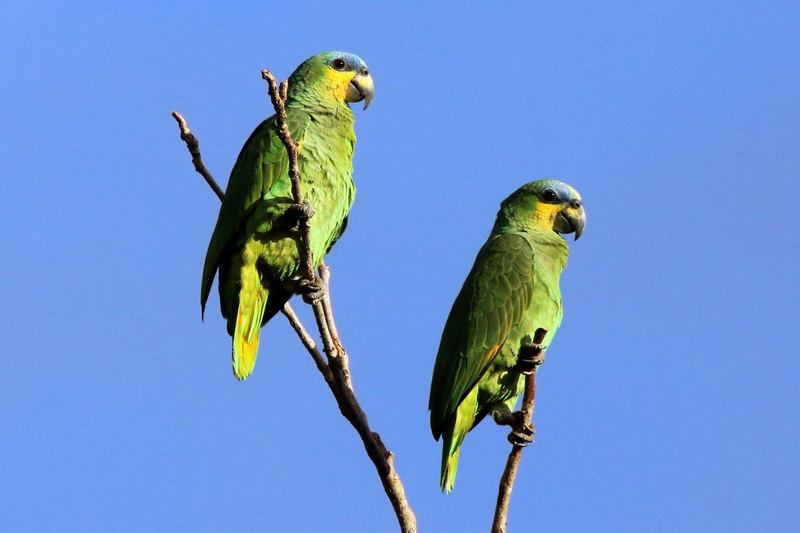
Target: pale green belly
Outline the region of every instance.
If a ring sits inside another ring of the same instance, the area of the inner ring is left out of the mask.
[[[534,293],[534,302],[524,314],[522,320],[511,330],[507,339],[502,348],[479,384],[479,393],[478,404],[483,405],[514,400],[524,391],[524,377],[516,368],[519,350],[523,342],[531,342],[537,328],[544,328],[548,330],[544,343],[545,347],[550,344],[561,321],[561,307],[560,294],[552,294],[544,287],[537,284]]]
[[[292,230],[283,223],[283,228],[276,221],[292,203],[289,180],[274,187],[272,193],[279,192],[261,207],[263,213],[257,218],[265,221],[262,225],[255,229],[244,248],[244,263],[255,261],[262,276],[291,285],[296,281],[300,267],[300,233]],[[353,201],[353,186],[349,176],[338,176],[333,180],[318,180],[312,184],[301,183],[301,192],[305,201],[310,202],[316,214],[309,221],[311,229],[311,246],[314,268],[318,267],[327,251],[338,235]]]

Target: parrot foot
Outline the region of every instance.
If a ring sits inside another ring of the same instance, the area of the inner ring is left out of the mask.
[[[313,279],[301,279],[299,282],[299,291],[301,294],[304,301],[305,302],[312,305],[323,299],[326,293],[326,290],[324,282],[319,276],[315,275]]]
[[[296,233],[300,231],[301,227],[301,222],[307,221],[316,214],[310,202],[304,201],[303,202],[290,204],[275,222],[272,226],[273,230],[286,231]]]
[[[510,412],[507,407],[503,407],[496,409],[492,412],[492,417],[497,424],[510,426],[512,430],[508,436],[508,440],[511,444],[523,447],[533,441],[535,429],[531,424],[525,422],[525,417],[523,411]]]
[[[528,342],[524,342],[520,348],[518,358],[517,367],[522,374],[528,375],[535,371],[538,366],[544,363],[545,351],[547,347],[543,345]]]
[[[300,231],[301,227],[300,223],[308,220],[315,215],[315,211],[310,203],[306,201],[299,203],[291,204],[286,210],[282,216],[284,222],[291,232],[296,232]]]
[[[312,205],[308,201],[303,201],[300,203],[291,204],[286,210],[284,214],[288,217],[297,221],[309,219],[315,215],[315,211]]]
[[[524,447],[533,442],[534,438],[535,429],[533,425],[525,423],[522,411],[513,412],[513,415],[518,421],[516,426],[512,426],[512,430],[509,434],[507,438],[512,445]]]

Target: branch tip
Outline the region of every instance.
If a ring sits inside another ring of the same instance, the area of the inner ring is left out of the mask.
[[[207,183],[216,194],[221,201],[224,197],[224,193],[205,166],[202,161],[201,154],[199,148],[199,142],[195,136],[191,133],[185,120],[178,112],[173,111],[172,115],[178,123],[181,134],[180,137],[185,143],[192,157],[192,162],[196,171],[205,179]]]

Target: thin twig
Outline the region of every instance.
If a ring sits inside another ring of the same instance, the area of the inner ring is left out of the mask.
[[[328,292],[324,296],[324,302],[326,314],[326,318],[330,324],[331,334],[334,340],[339,338],[339,335],[334,323],[330,299]],[[324,261],[321,261],[319,269],[321,278],[326,286],[329,284],[330,276],[330,269]]]
[[[377,470],[385,491],[395,511],[401,530],[405,533],[416,532],[416,521],[415,516],[407,501],[402,483],[394,468],[393,461],[393,454],[386,449],[377,433],[371,431],[365,414],[355,396],[350,376],[349,359],[338,335],[330,305],[329,269],[320,260],[320,270],[323,287],[322,297],[310,300],[323,342],[323,348],[328,358],[328,365],[333,375],[333,381],[328,383],[342,413],[357,431],[369,456]],[[303,205],[299,184],[300,177],[297,158],[298,144],[293,141],[286,122],[285,102],[288,91],[288,82],[282,82],[278,91],[274,78],[268,70],[262,70],[262,76],[268,83],[270,96],[275,109],[278,134],[290,155],[289,175],[292,180],[295,205]],[[300,227],[300,248],[305,250],[305,264],[310,274],[307,279],[313,277],[313,262],[310,243],[310,224],[306,217],[305,224]]]
[[[268,92],[276,114],[276,124],[278,128],[278,134],[287,150],[289,158],[289,175],[292,186],[292,193],[295,203],[300,210],[305,209],[300,184],[300,177],[298,159],[300,142],[293,141],[288,125],[285,105],[288,94],[288,81],[283,81],[278,87],[274,77],[269,70],[261,70],[262,78],[268,82]],[[309,218],[311,214],[298,218],[298,229],[301,235],[299,250],[301,264],[300,277],[307,280],[314,280],[313,253],[311,247]]]
[[[178,112],[173,112],[172,115],[178,123],[181,133],[180,137],[186,144],[192,157],[193,164],[197,172],[201,174],[220,200],[224,198],[224,193],[220,187],[203,164],[199,148],[199,142],[196,138],[190,131],[183,117]]]
[[[329,357],[329,366],[334,376],[334,381],[330,386],[341,412],[353,426],[361,438],[366,451],[376,467],[385,491],[396,513],[401,529],[405,533],[416,532],[416,518],[406,498],[403,485],[394,467],[393,460],[394,456],[383,444],[379,434],[371,431],[366,415],[357,401],[350,377],[349,358],[337,335],[330,339],[337,353],[337,357]],[[329,268],[322,269],[322,277],[325,281],[326,289],[326,297],[330,294],[329,277]],[[337,331],[331,313],[326,313],[330,318],[328,323],[329,331]],[[314,306],[317,314],[318,306]]]
[[[181,133],[180,137],[185,142],[192,157],[192,161],[196,171],[202,176],[222,202],[224,196],[224,192],[210,173],[203,163],[197,138],[191,133],[185,120],[178,112],[173,112],[172,115],[178,123]],[[307,332],[288,301],[281,310],[314,360],[326,381],[331,381],[332,377],[330,371],[325,362],[314,341]]]
[[[305,329],[289,302],[285,302],[282,311],[297,334],[301,341],[313,358],[319,370],[323,375],[326,382],[330,383],[334,380],[330,369],[326,363],[323,356],[318,349],[314,341]]]
[[[507,517],[511,493],[521,457],[523,447],[518,444],[513,444],[500,482],[496,508],[491,533],[506,533]],[[523,417],[523,424],[527,426],[531,425],[535,396],[535,370],[526,375],[525,388],[521,410]],[[547,333],[546,329],[540,328],[535,332],[533,341],[534,345],[541,345]],[[541,349],[536,352],[532,352],[531,356],[541,354]]]
[[[290,139],[287,147],[290,157],[289,176],[291,180],[293,197],[297,203],[302,203],[302,194],[299,183],[300,179],[299,169],[297,163],[298,150],[300,143],[291,142],[291,134],[288,127],[285,105],[288,94],[288,82],[284,81],[278,86],[275,78],[269,70],[261,70],[262,78],[268,82],[268,93],[276,113],[276,121],[282,138],[286,146],[286,139]]]
[[[338,358],[341,359],[338,366],[341,368],[343,381],[348,388],[353,389],[349,366],[349,357],[341,342],[336,326],[333,315],[329,288],[330,284],[330,268],[322,261],[319,268],[321,278],[326,289],[322,299],[322,306],[326,324],[331,336],[331,341]]]

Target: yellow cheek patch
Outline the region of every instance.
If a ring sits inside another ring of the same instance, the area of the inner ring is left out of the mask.
[[[341,72],[329,67],[327,76],[328,82],[328,88],[337,100],[341,101],[345,101],[346,90],[348,85],[355,75],[353,72]]]
[[[564,210],[565,206],[560,204],[551,204],[540,202],[538,202],[534,214],[534,220],[539,224],[552,229],[556,215],[563,210]]]

